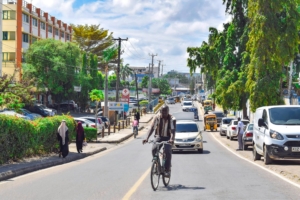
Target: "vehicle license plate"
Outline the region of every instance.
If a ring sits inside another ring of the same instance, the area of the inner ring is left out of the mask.
[[[300,152],[300,147],[292,147],[292,152]]]
[[[181,144],[178,146],[190,146],[190,144]]]

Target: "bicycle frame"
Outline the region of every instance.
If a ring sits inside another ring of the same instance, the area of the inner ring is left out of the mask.
[[[165,152],[165,144],[168,142],[162,142],[158,143],[155,144],[159,145],[161,144],[163,145],[162,148],[162,153],[159,147],[156,150],[156,152],[152,160],[153,161],[151,162],[156,161],[158,162],[158,166],[159,174],[160,174],[164,173],[165,169],[165,161],[166,157]],[[162,159],[160,159],[160,156],[162,156]]]

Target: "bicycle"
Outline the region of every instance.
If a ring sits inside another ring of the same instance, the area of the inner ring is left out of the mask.
[[[158,147],[156,153],[153,158],[152,162],[150,178],[152,187],[155,192],[158,187],[159,183],[160,175],[162,175],[163,184],[164,184],[166,188],[168,186],[170,181],[171,175],[168,177],[165,176],[165,167],[166,155],[164,149],[165,151],[165,144],[170,144],[166,141],[162,141],[164,142],[156,143],[157,145],[163,144],[162,151]],[[154,141],[152,139],[151,141],[147,143],[154,143]]]

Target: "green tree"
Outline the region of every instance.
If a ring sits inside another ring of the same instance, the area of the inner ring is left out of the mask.
[[[102,90],[104,89],[104,83],[105,75],[100,71],[97,72],[98,80],[98,88]]]
[[[161,78],[153,78],[152,81],[152,88],[158,88],[160,89],[160,93],[163,94],[171,94],[171,88],[169,84],[167,79]]]
[[[23,65],[23,77],[28,80],[33,79],[37,85],[37,88],[46,89],[48,90],[47,94],[51,94],[53,99],[58,102],[64,99],[69,99],[73,96],[74,92],[74,86],[77,81],[78,83],[78,77],[76,71],[78,71],[77,66],[79,66],[80,50],[75,44],[71,43],[64,43],[60,41],[49,39],[39,40],[32,44],[26,52],[26,61],[27,63]]]
[[[145,76],[142,78],[141,87],[144,88],[148,88],[149,78],[149,76]]]
[[[125,64],[121,63],[120,70],[120,74],[121,76],[123,81],[125,81],[126,77],[127,77],[133,74],[133,70],[129,67],[129,64],[123,65]]]
[[[84,52],[82,55],[82,59],[81,70],[79,74],[79,82],[81,86],[81,90],[79,98],[80,107],[85,108],[89,99],[89,93],[92,88],[92,78],[88,72],[89,67],[88,64],[87,54]]]
[[[34,99],[31,95],[32,83],[29,81],[25,81],[23,80],[19,82],[14,82],[13,76],[6,75],[4,74],[0,79],[0,109],[7,108],[18,110],[23,107],[25,103],[33,103]]]
[[[190,90],[190,93],[193,94],[194,94],[195,90],[195,79],[193,76],[189,86]]]
[[[249,0],[249,8],[248,10],[250,22],[250,27],[249,40],[247,44],[247,48],[250,54],[249,55],[250,61],[248,73],[247,88],[250,94],[250,98],[251,110],[253,111],[258,107],[262,106],[283,104],[283,101],[280,89],[281,85],[282,70],[283,66],[288,65],[294,59],[295,55],[298,51],[299,33],[299,22],[300,16],[298,10],[299,0],[279,0],[273,1],[253,0]]]
[[[89,96],[92,101],[96,101],[96,111],[98,111],[98,106],[99,102],[101,102],[104,98],[104,96],[103,91],[95,89],[93,89],[89,94]],[[95,112],[95,118],[97,118],[97,112]],[[97,120],[95,120],[96,122],[97,124]]]
[[[115,88],[116,88],[116,83],[117,79],[116,74],[111,74],[113,75],[108,76],[108,84],[110,89]]]
[[[91,88],[95,88],[99,89],[100,87],[100,83],[99,85],[100,79],[99,79],[100,77],[98,73],[98,59],[96,55],[92,54],[90,54],[89,62],[90,64],[90,68],[89,72],[90,70],[91,80]]]

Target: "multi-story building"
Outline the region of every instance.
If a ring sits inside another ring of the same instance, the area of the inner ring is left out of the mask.
[[[2,9],[3,10],[2,15],[2,53],[2,73],[8,74],[12,75],[16,69],[15,80],[17,81],[22,78],[22,63],[24,60],[24,54],[31,44],[40,39],[50,38],[64,42],[71,41],[72,27],[61,21],[52,16],[48,13],[23,0],[3,0]]]

